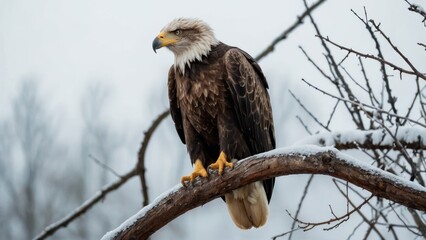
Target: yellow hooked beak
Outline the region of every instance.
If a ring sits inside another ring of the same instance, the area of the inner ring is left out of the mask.
[[[179,40],[172,36],[171,36],[165,32],[160,32],[160,33],[153,41],[152,46],[155,53],[156,51],[156,50],[165,46],[176,43]]]

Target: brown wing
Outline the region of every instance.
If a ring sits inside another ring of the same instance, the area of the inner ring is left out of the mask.
[[[252,154],[254,154],[270,150],[275,148],[275,140],[273,119],[271,106],[267,89],[267,82],[260,68],[248,54],[237,48],[233,48],[228,51],[225,56],[225,62],[228,76],[227,81],[228,87],[231,93],[236,115],[240,124],[246,140]]]
[[[270,150],[275,148],[275,141],[274,128],[271,105],[267,88],[267,82],[259,66],[250,55],[237,48],[232,48],[225,55],[225,64],[228,76],[226,80],[232,99],[235,112],[241,127],[246,142],[250,150],[252,155]],[[275,180],[273,179],[268,179],[263,182],[268,201],[270,200]]]
[[[171,116],[175,124],[175,127],[180,138],[183,143],[186,144],[185,139],[183,127],[181,111],[177,100],[177,94],[176,83],[174,66],[172,64],[172,66],[169,71],[168,78],[168,93],[169,97],[170,109]]]

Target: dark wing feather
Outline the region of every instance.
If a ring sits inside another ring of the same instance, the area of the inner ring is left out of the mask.
[[[175,71],[174,66],[172,66],[169,71],[168,78],[168,93],[169,97],[170,109],[171,116],[175,124],[175,127],[180,138],[183,143],[186,144],[185,139],[182,120],[181,110],[180,110],[177,98],[177,91],[176,86]]]
[[[248,54],[237,48],[233,48],[228,51],[225,56],[225,63],[227,70],[227,84],[231,94],[233,101],[234,108],[246,140],[252,154],[254,154],[270,150],[275,148],[275,144],[274,127],[271,107],[269,97],[267,90],[267,82],[260,68]]]
[[[275,148],[275,140],[273,119],[271,106],[267,89],[267,82],[260,68],[251,56],[236,47],[228,51],[225,56],[225,64],[227,71],[227,85],[232,97],[234,109],[239,122],[247,144],[250,147],[251,155],[271,150]],[[264,181],[264,187],[269,201],[272,194],[274,183],[274,179],[269,179]]]

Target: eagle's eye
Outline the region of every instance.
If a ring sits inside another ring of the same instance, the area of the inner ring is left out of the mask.
[[[175,30],[175,35],[180,35],[182,32],[182,30],[178,29],[179,30]]]

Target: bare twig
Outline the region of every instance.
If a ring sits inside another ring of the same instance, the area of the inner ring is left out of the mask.
[[[318,120],[313,113],[306,108],[301,102],[293,93],[290,89],[289,91],[292,96],[297,102],[314,121],[319,125],[328,131],[330,131],[330,129],[325,125]]]
[[[89,158],[93,159],[95,162],[96,163],[103,168],[110,172],[114,175],[119,178],[121,177],[116,171],[106,164],[98,159],[94,156],[90,154],[89,153]]]
[[[422,236],[422,234],[418,232],[416,232],[410,228],[407,226],[409,226],[405,221],[400,215],[401,214],[398,214],[394,206],[392,205],[394,204],[390,204],[391,208],[397,217],[403,224],[407,230],[418,236]],[[417,227],[415,230],[419,230]]]
[[[363,103],[353,101],[340,97],[336,96],[325,91],[319,88],[308,82],[304,79],[301,80],[306,83],[309,86],[320,92],[333,98],[338,99],[345,102],[353,104],[353,105],[359,107],[361,110],[364,107],[377,111],[379,113],[387,114],[389,116],[397,118],[404,119],[410,122],[414,123],[418,125],[426,128],[426,125],[419,122],[410,118],[406,118],[406,117],[391,113],[382,109],[378,108],[374,106]],[[366,113],[370,114],[372,113],[368,112]]]
[[[336,184],[340,184],[346,186],[353,192],[359,196],[357,197],[364,198],[365,200],[365,196],[363,195],[352,186],[347,184],[348,183],[337,179],[333,179],[333,182]],[[389,222],[387,218],[387,215],[381,211],[385,209],[378,210],[369,202],[368,204],[371,209],[375,211],[383,218],[385,222],[389,224]],[[390,230],[393,235],[395,239],[398,239],[396,233],[394,229],[390,228]]]
[[[137,175],[136,171],[137,170],[133,169],[127,173],[114,182],[110,184],[105,186],[93,196],[69,214],[62,219],[48,226],[38,235],[33,239],[38,240],[45,239],[54,234],[58,230],[63,227],[65,227],[70,223],[77,218],[81,216],[87,211],[92,208],[95,204],[99,202],[106,197],[107,194],[117,189],[126,182],[133,177]]]
[[[331,81],[335,86],[341,97],[343,97],[345,92],[350,100],[356,101],[356,98],[340,70],[339,66],[336,62],[332,53],[324,40],[320,38],[321,43],[323,47],[326,52],[325,56],[329,66],[331,74],[333,75],[335,80]],[[365,129],[363,121],[361,117],[360,111],[357,109],[351,109],[351,106],[345,102],[344,103],[345,106],[352,118],[354,122],[359,129]],[[309,14],[310,21],[316,32],[317,36],[322,36],[318,26],[311,14]],[[307,9],[307,1],[303,0],[305,6]]]
[[[375,55],[363,53],[344,46],[338,44],[328,38],[327,38],[317,35],[319,38],[341,49],[355,54],[359,56],[375,60],[383,63],[402,73],[406,73],[407,74],[416,76],[424,80],[426,80],[426,75],[423,74],[419,72],[415,68],[411,71],[406,69],[404,69],[388,61],[375,56]]]
[[[164,112],[157,116],[157,117],[153,122],[149,128],[144,134],[145,135],[140,148],[138,155],[138,161],[136,167],[137,173],[139,176],[141,184],[141,189],[143,196],[143,201],[142,205],[144,206],[148,205],[149,201],[148,188],[145,176],[145,156],[147,147],[150,140],[154,132],[162,121],[168,116],[170,112],[168,108]]]
[[[280,237],[282,237],[287,236],[285,235],[292,234],[294,232],[301,230],[301,228],[295,228],[297,229],[293,229],[284,233],[277,235],[272,237],[272,240],[274,240]],[[291,235],[290,236],[291,239]]]
[[[375,96],[375,95],[372,89],[369,81],[370,81],[365,70],[361,57],[358,57],[359,63],[360,63],[361,71],[364,77],[365,82],[367,89],[367,91],[369,95],[370,101],[373,106],[376,104],[377,104],[379,108],[382,108],[382,106],[379,102]]]
[[[373,19],[368,21],[371,22],[374,27],[382,36],[399,56],[407,63],[412,70],[412,71],[416,73],[416,75],[422,75],[420,76],[426,77],[426,75],[422,73],[420,73],[410,60],[405,56],[391,40],[380,28],[380,24],[376,24]]]
[[[326,78],[332,82],[336,81],[334,80],[323,71],[313,60],[306,52],[303,48],[304,47],[299,46],[299,48],[303,53],[309,62],[311,62],[312,65]]]
[[[309,129],[308,127],[303,121],[299,115],[296,116],[296,117],[298,120],[302,125],[309,135],[312,135],[312,133]]]
[[[383,59],[384,59],[380,44],[373,30],[368,23],[368,20],[366,8],[364,6],[364,10],[365,20],[360,17],[355,11],[351,9],[351,11],[359,20],[363,22],[375,44],[376,49],[378,58]],[[382,77],[384,82],[385,88],[388,94],[388,102],[391,106],[394,113],[395,113],[396,115],[397,111],[395,104],[396,101],[392,94],[388,76],[384,62],[380,62],[380,70],[382,73]]]
[[[297,18],[296,22],[283,32],[283,33],[273,40],[271,44],[255,58],[256,62],[260,60],[269,54],[274,51],[275,46],[281,41],[287,38],[290,33],[294,30],[300,25],[303,24],[303,19],[307,16],[320,5],[326,0],[319,0],[311,6],[301,15]]]
[[[336,111],[337,107],[340,102],[340,100],[338,100],[334,106],[329,118],[327,122],[326,127],[329,128],[332,118],[333,118]]]
[[[349,205],[350,204],[354,210],[355,208],[357,212],[361,217],[364,221],[365,223],[369,224],[371,229],[372,229],[378,234],[380,238],[384,240],[385,239],[380,232],[374,225],[374,224],[370,222],[368,218],[361,212],[360,208],[355,205],[351,200],[349,197],[347,192],[345,192],[340,188],[335,179],[333,179],[333,182],[339,191],[346,199]],[[345,186],[348,187],[348,185],[346,182]],[[371,195],[370,198],[371,200]]]
[[[426,12],[420,7],[416,5],[411,3],[407,0],[405,0],[409,5],[409,6],[408,10],[414,12],[415,12],[421,15],[423,18],[422,22],[425,23],[426,21]]]
[[[314,177],[314,175],[311,175],[308,180],[306,184],[301,198],[298,205],[297,210],[294,217],[297,219],[299,215],[300,211],[302,207],[302,205],[307,195],[308,191],[309,188]],[[293,231],[295,230],[296,221],[293,221],[291,228],[292,231],[291,231],[288,239],[291,240]],[[297,229],[299,229],[298,227]]]
[[[425,223],[415,210],[408,208],[408,210],[413,218],[413,219],[417,226],[417,228],[421,234],[422,236],[426,237],[426,225]]]
[[[328,225],[332,223],[337,222],[336,224],[330,227],[324,228],[323,230],[327,231],[336,228],[349,219],[350,215],[357,211],[369,201],[373,196],[372,194],[371,196],[358,206],[353,209],[345,214],[339,217],[338,217],[334,214],[332,210],[331,211],[334,217],[334,218],[325,221],[319,222],[306,222],[292,217],[289,212],[287,212],[293,220],[299,223],[299,227],[303,229],[304,231],[308,231],[318,226],[324,225]]]

